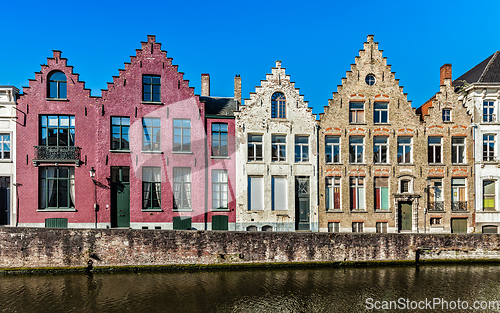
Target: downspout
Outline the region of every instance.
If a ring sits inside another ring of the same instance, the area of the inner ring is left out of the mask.
[[[316,180],[317,181],[316,188],[317,189],[316,193],[317,197],[316,204],[316,213],[318,217],[318,227],[317,232],[319,232],[320,220],[319,222],[320,216],[319,212],[320,208],[319,206],[320,198],[319,191],[319,186],[322,182],[320,180],[320,172],[319,161],[320,157],[319,152],[319,133],[320,127],[318,123],[316,125],[316,156],[317,154],[316,161],[316,171],[317,175]]]

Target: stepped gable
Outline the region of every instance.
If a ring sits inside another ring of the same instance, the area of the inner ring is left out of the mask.
[[[469,84],[476,83],[483,83],[500,82],[500,51],[496,51],[496,52],[477,65],[452,82],[454,86],[458,87],[463,85],[464,81]]]

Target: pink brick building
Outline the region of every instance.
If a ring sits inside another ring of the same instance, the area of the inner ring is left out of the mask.
[[[18,123],[18,179],[20,196],[19,203],[19,226],[100,227],[127,227],[147,229],[211,229],[211,216],[207,207],[208,195],[206,187],[206,157],[205,108],[171,60],[155,41],[155,36],[148,36],[148,42],[141,42],[141,47],[103,92],[101,98],[93,98],[57,50],[25,90],[19,101]]]

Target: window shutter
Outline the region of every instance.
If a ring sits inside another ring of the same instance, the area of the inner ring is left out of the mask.
[[[274,197],[274,210],[287,210],[287,201],[286,182],[286,178],[284,177],[273,177],[274,183],[274,191],[273,189]]]
[[[250,182],[249,187],[250,187],[249,192],[250,195],[249,200],[249,209],[252,210],[263,210],[264,208],[264,194],[263,181],[263,177],[249,177]]]

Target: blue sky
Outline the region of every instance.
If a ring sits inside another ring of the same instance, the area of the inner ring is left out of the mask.
[[[233,76],[242,75],[243,98],[247,98],[279,59],[316,114],[322,112],[356,56],[368,34],[373,34],[393,70],[414,106],[420,106],[439,89],[439,67],[445,63],[452,63],[454,79],[495,52],[500,49],[500,27],[498,16],[500,1],[363,1],[352,2],[342,1],[156,1],[56,1],[48,2],[28,0],[3,12],[0,26],[4,35],[0,51],[0,85],[28,86],[28,82],[52,54],[52,50],[59,50],[94,95],[99,95],[106,86],[140,46],[140,41],[147,41],[147,34],[154,34],[164,49],[199,94],[201,73],[211,74],[211,96],[233,96]]]

